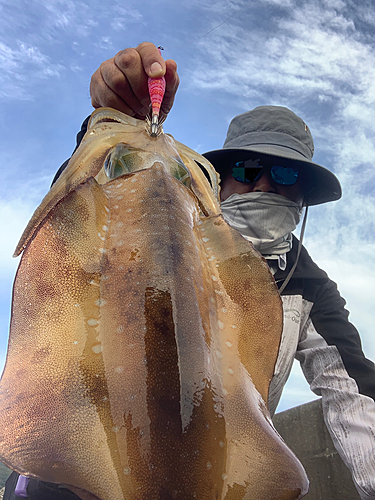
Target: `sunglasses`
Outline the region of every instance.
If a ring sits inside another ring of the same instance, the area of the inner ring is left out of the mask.
[[[261,177],[264,166],[258,164],[258,160],[246,160],[237,162],[232,167],[232,176],[237,181],[245,183],[252,183],[257,181]],[[270,168],[270,173],[273,181],[277,184],[285,186],[289,186],[293,185],[297,182],[299,170],[298,169],[290,166],[272,165]]]

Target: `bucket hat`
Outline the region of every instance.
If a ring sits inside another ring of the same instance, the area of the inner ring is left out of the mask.
[[[286,107],[276,106],[261,106],[233,118],[229,126],[226,140],[222,149],[214,150],[203,154],[221,175],[227,173],[233,164],[238,161],[254,158],[254,152],[261,163],[262,159],[269,161],[291,160],[300,170],[303,184],[305,205],[316,205],[331,201],[338,200],[341,196],[341,186],[336,176],[329,170],[313,162],[314,146],[312,135],[309,129],[302,119]]]

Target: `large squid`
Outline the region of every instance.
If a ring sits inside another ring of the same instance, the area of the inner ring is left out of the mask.
[[[17,246],[16,255],[23,253],[14,286],[10,337],[5,369],[0,384],[0,460],[21,474],[83,489],[103,500],[218,500],[294,500],[306,495],[308,482],[302,466],[275,431],[267,409],[268,390],[278,351],[282,328],[282,304],[266,263],[247,241],[223,220],[218,200],[218,176],[206,159],[163,133],[152,137],[146,124],[107,107],[93,112],[85,138],[66,168],[37,209]]]

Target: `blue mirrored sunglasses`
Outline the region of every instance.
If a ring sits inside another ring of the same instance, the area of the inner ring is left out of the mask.
[[[260,177],[264,167],[253,160],[237,161],[232,167],[232,175],[236,181],[247,183],[252,183],[257,181]],[[290,186],[295,184],[298,178],[298,169],[290,166],[271,165],[270,171],[272,179],[275,183],[286,186]]]

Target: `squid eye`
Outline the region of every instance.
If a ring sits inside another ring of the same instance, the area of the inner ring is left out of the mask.
[[[131,148],[126,145],[122,144],[118,144],[111,150],[107,156],[104,164],[104,168],[107,178],[111,180],[121,175],[135,171],[139,169],[136,158],[137,154],[137,150],[135,148]]]
[[[149,152],[136,148],[131,147],[126,144],[120,143],[110,150],[104,162],[104,171],[108,180],[114,179],[122,175],[133,173],[137,171],[151,168],[155,162],[163,163],[170,174],[186,186],[190,188],[191,182],[191,177],[189,171],[180,159],[166,158],[158,154]]]

